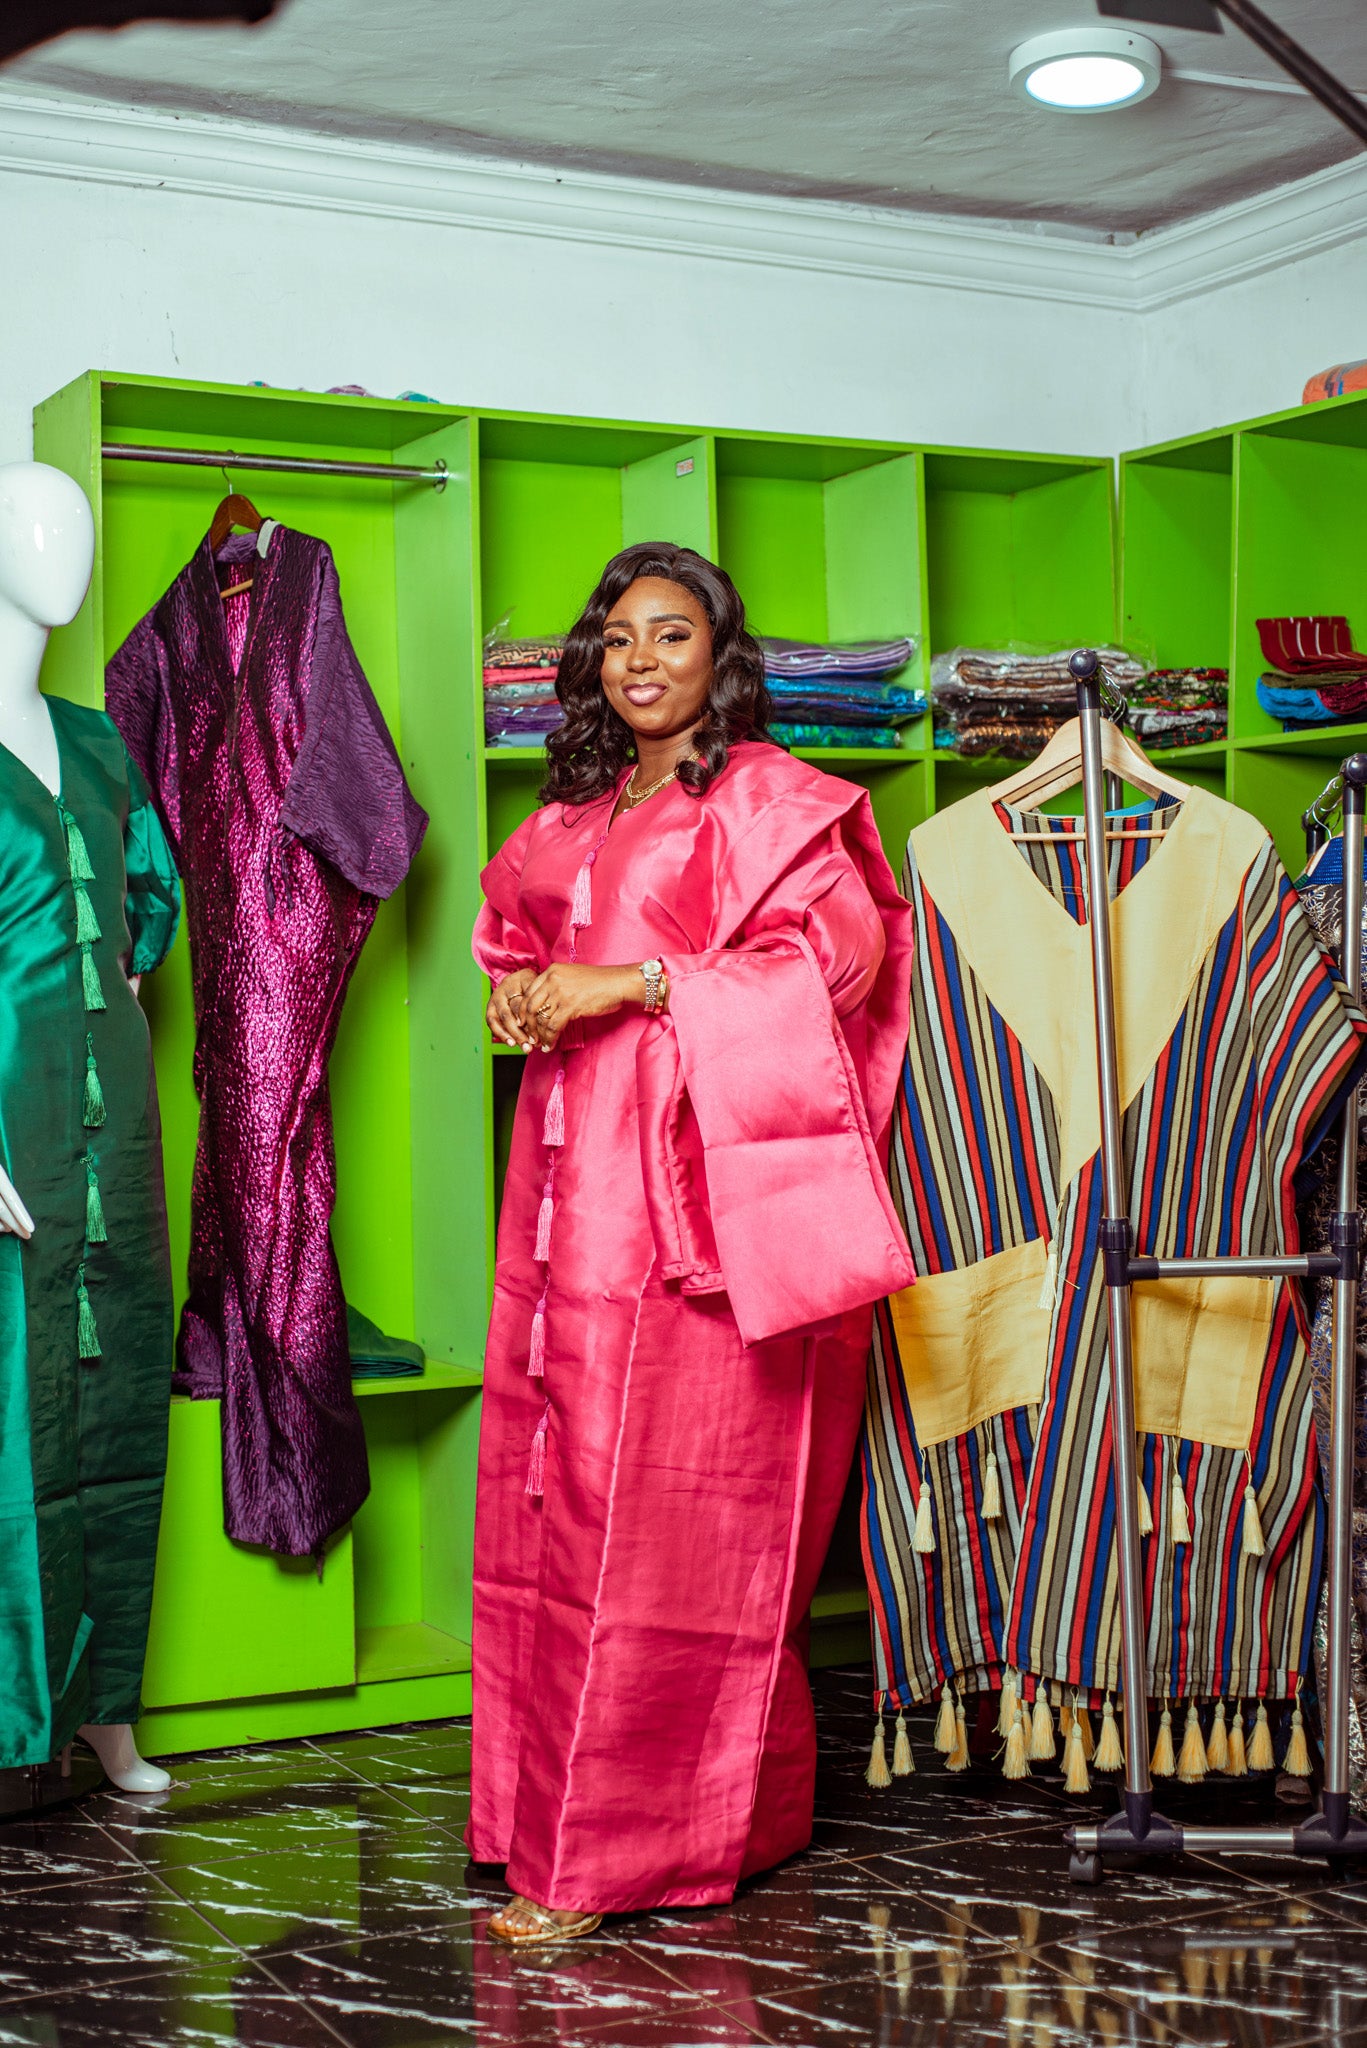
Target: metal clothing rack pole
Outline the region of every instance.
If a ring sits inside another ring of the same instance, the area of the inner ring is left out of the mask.
[[[308,474],[374,478],[379,480],[429,483],[440,493],[451,478],[446,463],[439,459],[430,467],[335,459],[294,457],[236,450],[207,450],[105,442],[100,450],[105,460],[153,462],[171,465],[222,469],[231,467],[290,474]]]
[[[1343,1112],[1338,1212],[1330,1226],[1331,1253],[1264,1258],[1232,1257],[1162,1258],[1136,1256],[1123,1175],[1123,1132],[1119,1089],[1100,724],[1099,657],[1088,649],[1072,655],[1081,732],[1089,928],[1094,980],[1103,1199],[1099,1244],[1107,1288],[1110,1416],[1119,1568],[1122,1691],[1125,1713],[1126,1769],[1122,1811],[1101,1825],[1071,1829],[1070,1875],[1076,1882],[1099,1883],[1106,1858],[1194,1852],[1330,1858],[1367,1854],[1367,1826],[1350,1816],[1348,1794],[1349,1641],[1354,1424],[1356,1308],[1360,1246],[1356,1183],[1358,1114],[1356,1087],[1350,1088]],[[1149,1764],[1145,1618],[1140,1537],[1130,1289],[1134,1281],[1211,1274],[1305,1277],[1334,1277],[1330,1463],[1329,1644],[1323,1810],[1293,1828],[1180,1827],[1154,1810]],[[1345,851],[1344,978],[1355,1002],[1360,994],[1364,824],[1367,755],[1354,755],[1343,766]]]

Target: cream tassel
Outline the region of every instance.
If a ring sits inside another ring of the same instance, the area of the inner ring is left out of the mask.
[[[1247,1762],[1250,1771],[1259,1772],[1272,1771],[1275,1767],[1275,1757],[1265,1705],[1259,1701],[1251,1740],[1248,1745]]]
[[[966,1710],[960,1697],[955,1709],[955,1726],[954,1743],[946,1759],[946,1769],[958,1773],[968,1768],[970,1759],[966,1725]]]
[[[1253,1481],[1251,1458],[1246,1451],[1248,1478],[1243,1497],[1242,1551],[1245,1556],[1262,1557],[1265,1553],[1265,1541],[1260,1517],[1257,1493]]]
[[[1236,1777],[1246,1775],[1248,1769],[1244,1730],[1244,1721],[1241,1705],[1237,1705],[1230,1728],[1228,1741],[1229,1759],[1226,1769],[1227,1774]]]
[[[883,1712],[884,1693],[880,1693],[877,1700],[875,1729],[869,1762],[865,1775],[866,1783],[873,1789],[885,1789],[892,1783],[887,1761]]]
[[[1111,1697],[1108,1693],[1104,1701],[1101,1736],[1097,1744],[1093,1766],[1100,1772],[1124,1769],[1124,1754]]]
[[[1300,1683],[1298,1682],[1296,1700],[1292,1715],[1291,1733],[1283,1765],[1284,1771],[1293,1776],[1307,1778],[1312,1775],[1312,1766],[1300,1703]]]
[[[1150,1762],[1151,1775],[1157,1777],[1172,1776],[1175,1770],[1175,1757],[1171,1729],[1171,1712],[1166,1698],[1160,1718],[1159,1730],[1154,1744]]]
[[[1137,1501],[1138,1529],[1141,1537],[1152,1534],[1154,1525],[1150,1498],[1144,1485],[1141,1471],[1137,1483]]]
[[[928,1461],[923,1453],[920,1488],[915,1519],[912,1547],[914,1553],[923,1555],[934,1554],[936,1547],[931,1502],[931,1493],[928,1469]]]
[[[1047,1762],[1053,1760],[1057,1754],[1053,1718],[1045,1688],[1041,1685],[1034,1702],[1028,1755],[1031,1761]]]
[[[904,1713],[899,1710],[896,1721],[892,1771],[893,1777],[902,1777],[914,1774],[915,1768],[910,1741],[906,1728]]]
[[[954,1698],[950,1686],[947,1682],[942,1685],[941,1699],[932,1744],[938,1753],[948,1756],[954,1748],[956,1720]]]
[[[1182,1746],[1178,1757],[1176,1774],[1180,1782],[1191,1784],[1199,1782],[1207,1775],[1207,1759],[1205,1743],[1202,1737],[1196,1705],[1193,1699],[1189,1704]]]
[[[1209,1771],[1224,1774],[1228,1772],[1230,1756],[1224,1700],[1216,1700],[1211,1732],[1206,1748],[1206,1760]]]
[[[1007,1738],[1003,1766],[1003,1776],[1011,1781],[1030,1777],[1023,1709],[1019,1698],[1015,1705],[1010,1733]]]
[[[1078,1724],[1085,1758],[1090,1764],[1095,1754],[1095,1741],[1087,1708],[1079,1703],[1078,1694],[1074,1693],[1074,1715]]]
[[[1066,1767],[1064,1788],[1067,1793],[1081,1796],[1091,1792],[1091,1782],[1082,1741],[1080,1723],[1074,1717],[1065,1746]]]
[[[1010,1734],[1018,1696],[1018,1679],[1014,1668],[1007,1667],[1000,1696],[997,1734],[1005,1740]]]
[[[1174,1451],[1173,1456],[1170,1486],[1170,1510],[1172,1526],[1172,1538],[1174,1546],[1191,1544],[1192,1532],[1184,1487]]]
[[[1058,1726],[1060,1740],[1066,1744],[1071,1737],[1075,1720],[1073,1706],[1066,1694],[1061,1692]]]
[[[998,1463],[994,1449],[988,1449],[981,1507],[982,1518],[986,1521],[995,1521],[1002,1518],[1002,1506]]]

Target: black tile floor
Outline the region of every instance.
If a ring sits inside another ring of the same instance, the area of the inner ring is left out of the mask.
[[[1200,1861],[1114,1873],[1096,1890],[1070,1886],[1062,1830],[1072,1816],[1110,1812],[1114,1793],[1069,1801],[1055,1771],[1009,1787],[990,1766],[952,1780],[930,1748],[930,1719],[914,1723],[917,1775],[875,1795],[862,1782],[870,1724],[867,1670],[817,1676],[821,1753],[815,1837],[810,1853],[748,1886],[731,1907],[618,1919],[593,1940],[554,1951],[510,1953],[487,1942],[483,1924],[503,1893],[490,1872],[468,1866],[461,1839],[468,1793],[468,1727],[453,1722],[179,1760],[171,1792],[153,1800],[103,1792],[61,1817],[0,1825],[0,2048],[207,2048],[233,2042],[259,2048],[422,2048],[433,2042],[488,2048],[700,2048],[709,2043],[1049,2048],[1144,2043],[1367,2047],[1367,1872],[1334,1877],[1324,1867]],[[1274,1818],[1270,1786],[1227,1782],[1163,1793],[1173,1816],[1239,1822]]]

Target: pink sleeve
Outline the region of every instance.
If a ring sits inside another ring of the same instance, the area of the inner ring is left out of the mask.
[[[638,1076],[650,1071],[654,1116],[642,1118],[654,1141],[644,1164],[662,1266],[688,1288],[723,1282],[744,1341],[753,1343],[856,1308],[909,1285],[915,1277],[871,1133],[861,1080],[838,1015],[859,1012],[884,963],[884,925],[858,872],[837,840],[801,863],[761,902],[743,934],[724,950],[665,958],[671,981],[670,1010],[652,1059],[638,1060]],[[683,1151],[694,1118],[705,1188],[706,1224],[692,1222],[680,1189],[699,1185]],[[677,1085],[666,1086],[665,1032],[676,1048]]]
[[[488,864],[480,877],[485,899],[475,921],[471,948],[477,964],[495,985],[518,968],[541,966],[534,942],[521,923],[520,895],[521,873],[534,816],[523,823]]]

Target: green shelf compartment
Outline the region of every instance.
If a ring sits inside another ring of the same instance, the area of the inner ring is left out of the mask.
[[[1277,615],[1347,614],[1358,644],[1367,650],[1367,409],[1360,404],[1340,405],[1328,418],[1319,418],[1317,406],[1268,426],[1258,425],[1239,434],[1235,649],[1235,704],[1231,732],[1236,739],[1280,735],[1280,725],[1256,703],[1256,682],[1265,667],[1256,627],[1257,618]]]
[[[1234,515],[1234,434],[1172,444],[1121,465],[1121,639],[1128,648],[1160,666],[1232,667],[1231,604]]]

